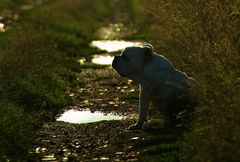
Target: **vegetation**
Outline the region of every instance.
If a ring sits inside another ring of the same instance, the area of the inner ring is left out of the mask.
[[[157,51],[159,51],[171,60],[178,69],[185,71],[197,80],[200,86],[198,92],[194,95],[197,95],[200,103],[196,114],[197,118],[190,131],[186,135],[182,146],[186,151],[185,161],[238,161],[240,141],[239,135],[240,129],[239,125],[240,121],[240,111],[239,107],[240,103],[239,78],[240,54],[240,36],[239,29],[240,21],[239,17],[240,13],[239,11],[240,3],[238,0],[230,1],[177,1],[160,1],[148,0],[143,2],[142,11],[142,15],[145,19],[145,24],[152,24],[143,28],[147,29],[148,37],[154,45]]]
[[[106,1],[100,1],[94,4],[86,1],[73,1],[66,0],[62,1],[52,1],[36,7],[33,10],[22,12],[20,21],[11,23],[11,29],[4,33],[0,33],[0,95],[1,118],[0,123],[0,159],[12,159],[13,161],[26,159],[30,147],[33,142],[34,138],[33,130],[39,127],[44,120],[49,120],[54,119],[55,115],[66,105],[71,104],[73,101],[67,93],[72,83],[73,86],[76,77],[75,73],[80,71],[77,60],[79,55],[89,53],[90,49],[89,42],[94,36],[95,31],[97,27],[96,25],[104,16],[108,10],[106,8]],[[13,4],[18,5],[14,2],[4,1],[0,7],[5,9],[14,7]],[[21,5],[31,1],[19,1]],[[62,12],[65,13],[63,17]]]
[[[185,71],[199,82],[199,89],[193,94],[199,99],[199,105],[196,112],[196,119],[185,135],[179,135],[167,138],[163,135],[146,140],[142,145],[145,155],[150,155],[159,161],[239,161],[240,133],[240,39],[240,4],[239,0],[228,0],[224,1],[216,0],[208,0],[197,1],[191,0],[183,1],[163,0],[159,1],[151,0],[125,0],[127,13],[132,22],[124,17],[116,18],[113,13],[120,12],[119,7],[115,10],[112,1],[106,0],[91,1],[59,0],[48,1],[30,11],[17,11],[21,14],[19,22],[13,22],[9,31],[0,34],[0,142],[0,162],[3,159],[24,160],[34,139],[33,130],[41,126],[41,122],[54,118],[55,114],[65,106],[74,102],[68,95],[69,87],[78,83],[76,74],[83,68],[91,67],[96,68],[104,68],[104,66],[88,65],[78,66],[77,60],[81,57],[86,56],[94,50],[88,46],[90,41],[96,38],[96,30],[102,25],[114,21],[129,24],[132,28],[136,28],[138,32],[128,38],[141,39],[153,44],[156,51],[168,57],[178,69]],[[31,4],[31,0],[13,1],[3,0],[0,5],[0,9],[18,10],[18,5],[25,4]],[[136,99],[137,91],[128,92],[126,99],[132,100]],[[6,17],[9,12],[0,13]],[[175,134],[168,131],[168,135]],[[81,77],[79,82],[84,82]]]

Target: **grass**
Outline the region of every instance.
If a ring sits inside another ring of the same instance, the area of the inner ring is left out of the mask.
[[[153,141],[144,146],[146,155],[154,154],[158,158],[154,161],[173,161],[177,159],[184,161],[239,161],[240,133],[240,98],[240,85],[239,78],[240,54],[239,10],[240,2],[236,0],[228,0],[223,2],[219,0],[183,1],[164,0],[160,1],[150,0],[143,1],[135,0],[125,0],[126,7],[134,21],[133,25],[140,31],[131,38],[141,39],[153,44],[157,52],[164,55],[172,61],[176,68],[186,72],[197,80],[200,86],[194,94],[199,100],[199,104],[196,115],[196,119],[192,126],[183,137],[179,137],[175,144],[171,142],[159,143]],[[1,108],[0,123],[1,128],[0,141],[0,157],[7,159],[24,159],[32,140],[32,133],[39,121],[52,118],[56,112],[64,106],[72,102],[67,93],[71,84],[78,79],[83,82],[83,78],[78,78],[77,74],[83,66],[79,68],[78,58],[86,56],[95,50],[88,46],[91,40],[96,38],[95,32],[99,26],[106,24],[110,20],[117,20],[113,15],[112,3],[108,0],[90,1],[54,0],[37,7],[31,11],[23,12],[20,21],[11,24],[12,29],[8,32],[0,34],[0,104]],[[3,0],[0,5],[1,9],[7,8],[16,9],[16,3],[27,3],[31,1],[9,1]],[[129,92],[126,99],[135,99],[138,95],[134,92]],[[126,22],[123,16],[120,21]]]
[[[139,99],[139,90],[135,90],[135,91],[126,92],[128,93],[126,95],[121,97],[121,99],[126,100],[130,100],[128,101],[134,100],[135,100],[135,101]]]
[[[108,6],[107,1],[103,0],[97,2],[93,4],[87,1],[78,1],[78,2],[66,0],[55,0],[36,7],[33,10],[21,12],[21,21],[12,23],[9,31],[5,33],[0,33],[0,95],[1,118],[0,123],[1,132],[0,135],[0,159],[4,160],[23,161],[27,159],[29,149],[34,140],[34,132],[36,128],[40,127],[42,122],[48,120],[52,120],[55,116],[63,107],[72,103],[73,101],[68,95],[69,87],[75,84],[78,76],[77,74],[80,70],[77,58],[85,55],[89,53],[93,50],[89,45],[90,40],[94,38],[94,32],[98,27],[99,22],[110,9],[104,6]],[[5,9],[13,4],[7,1],[0,6]],[[21,4],[26,3],[21,0]],[[62,12],[65,13],[63,18]],[[80,8],[82,12],[78,12]]]
[[[54,47],[54,42],[49,41],[29,25],[21,24],[22,29],[28,28],[27,31],[17,29],[11,33],[1,33],[1,40],[2,42],[0,46],[1,50],[0,57],[0,86],[1,114],[4,114],[3,120],[0,121],[2,131],[0,141],[1,158],[5,156],[9,159],[19,160],[27,157],[29,147],[33,141],[33,131],[39,123],[39,121],[52,119],[54,114],[56,114],[62,106],[72,103],[71,100],[65,92],[68,85],[66,78],[61,76],[67,71],[63,65],[63,60]]]
[[[1,127],[0,134],[0,161],[4,161],[8,158],[6,157],[10,157],[13,159],[25,159],[27,154],[28,154],[28,145],[30,145],[32,140],[33,140],[33,134],[32,130],[33,124],[31,117],[27,116],[17,105],[8,101],[2,100],[0,100],[0,108],[1,106],[0,113],[0,129]],[[5,139],[7,136],[7,140]]]
[[[177,1],[157,1],[149,0],[144,2],[139,7],[142,11],[142,17],[145,17],[145,23],[149,24],[145,31],[148,41],[154,45],[155,50],[169,58],[178,69],[185,71],[191,76],[195,78],[200,84],[199,90],[195,94],[199,100],[199,107],[196,115],[197,119],[193,124],[191,129],[185,136],[181,150],[185,149],[185,153],[189,157],[181,161],[239,161],[239,151],[235,151],[240,147],[239,131],[240,133],[239,120],[240,111],[239,107],[240,103],[239,82],[238,84],[240,71],[239,72],[240,59],[239,54],[240,50],[239,27],[240,22],[239,15],[239,8],[240,4],[238,0],[230,1]]]
[[[182,159],[182,153],[178,150],[180,150],[180,146],[178,142],[182,137],[183,130],[179,130],[184,128],[174,129],[164,129],[162,128],[161,130],[149,131],[147,131],[147,135],[146,139],[141,142],[137,147],[140,147],[142,151],[141,152],[143,159],[141,160],[146,161],[155,162],[159,161],[164,162],[175,162],[180,161],[181,157]]]
[[[87,69],[89,68],[94,69],[104,69],[110,66],[108,65],[97,64],[91,63],[83,63],[85,64],[81,64],[80,66],[83,70],[84,68]]]

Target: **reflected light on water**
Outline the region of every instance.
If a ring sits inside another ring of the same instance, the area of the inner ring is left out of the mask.
[[[72,123],[79,123],[77,124],[85,123],[89,123],[101,121],[106,120],[120,120],[124,118],[125,117],[117,115],[109,114],[105,114],[101,112],[96,112],[92,113],[91,111],[83,111],[69,110],[65,112],[56,120],[58,121],[62,121]]]
[[[101,55],[97,55],[93,57],[92,62],[92,63],[96,64],[107,65],[111,65],[114,58],[115,57],[111,56],[107,55],[108,56]]]
[[[106,50],[108,52],[112,52],[121,50],[127,47],[133,46],[137,46],[143,44],[139,42],[120,41],[116,40],[99,40],[97,41],[92,41],[91,46],[96,47],[102,50]]]
[[[5,32],[4,25],[3,23],[0,23],[0,32]]]

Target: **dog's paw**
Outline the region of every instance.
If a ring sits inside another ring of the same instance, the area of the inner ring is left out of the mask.
[[[160,119],[152,119],[150,120],[146,123],[143,125],[143,130],[157,130],[162,128],[163,126],[163,121]]]
[[[128,130],[137,130],[142,129],[142,125],[138,124],[133,124],[135,125],[130,125],[132,126],[128,127]]]

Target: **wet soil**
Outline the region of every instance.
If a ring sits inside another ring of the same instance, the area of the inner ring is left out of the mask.
[[[134,119],[124,119],[126,120],[114,121],[106,121],[84,124],[75,124],[62,122],[58,121],[45,123],[41,130],[37,134],[38,138],[33,151],[34,152],[40,155],[42,161],[140,161],[140,151],[136,147],[146,136],[144,131],[128,131],[127,127],[134,123]],[[72,109],[81,110],[90,109],[92,112],[97,111],[101,111],[105,113],[114,113],[127,116],[128,115],[136,117],[138,104],[137,93],[138,86],[131,81],[121,78],[110,66],[102,69],[84,69],[79,75],[79,79],[84,84],[80,84],[69,94],[77,100],[77,105],[66,107],[65,110]]]
[[[115,112],[121,114],[129,115],[130,114],[136,114],[138,105],[138,85],[131,81],[119,76],[110,66],[109,67],[98,69],[90,69],[92,68],[85,69],[81,72],[78,79],[83,81],[83,85],[79,85],[76,90],[73,91],[70,95],[74,96],[74,97],[78,102],[77,106],[73,107],[76,109],[89,109],[92,111]]]
[[[122,121],[105,121],[101,122],[86,124],[71,124],[62,122],[58,122],[46,123],[40,132],[38,140],[40,144],[36,149],[42,156],[42,161],[139,161],[140,151],[135,147],[143,140],[145,140],[145,136],[143,131],[128,131],[124,128],[130,123]],[[47,159],[47,157],[51,157],[51,159]]]

